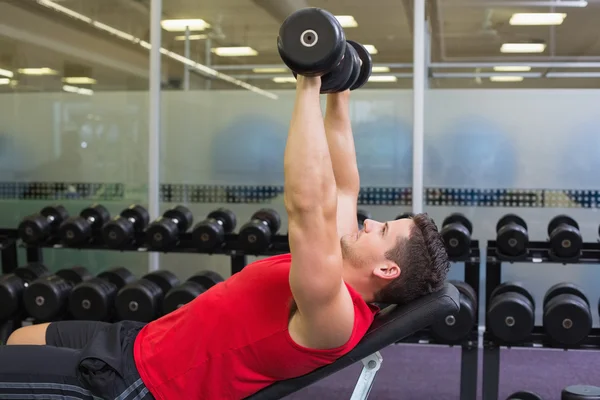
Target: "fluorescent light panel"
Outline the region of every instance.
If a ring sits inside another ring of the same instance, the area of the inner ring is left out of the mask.
[[[490,77],[490,80],[494,82],[519,82],[523,81],[524,77],[520,76],[511,76],[506,75],[502,76],[494,76]]]
[[[97,83],[98,82],[94,79],[89,77],[65,77],[62,81],[68,84],[83,84],[92,85]]]
[[[161,23],[162,28],[170,32],[185,32],[187,27],[191,31],[203,31],[211,26],[205,21],[201,19],[172,19],[170,20],[162,20]]]
[[[190,41],[195,40],[202,40],[207,38],[207,35],[205,34],[196,34],[194,35],[189,35],[189,39]],[[184,35],[180,35],[182,36],[176,36],[175,39],[177,41],[184,41],[186,40],[186,36]]]
[[[284,73],[288,71],[288,69],[284,68],[278,68],[274,67],[272,68],[254,68],[252,71],[255,73]]]
[[[66,92],[90,96],[94,94],[93,90],[69,85],[63,85],[63,90]]]
[[[275,77],[274,79],[273,77],[273,82],[278,83],[296,83],[296,79],[293,77]]]
[[[375,66],[373,67],[372,68],[372,72],[375,73],[383,73],[390,72],[390,68],[389,67],[381,66]]]
[[[222,47],[212,48],[212,52],[219,56],[226,57],[252,56],[255,56],[259,53],[251,47],[244,46],[239,47]]]
[[[363,45],[367,51],[368,52],[372,55],[377,54],[378,52],[377,48],[373,45],[369,44],[364,44],[366,45]]]
[[[514,13],[509,21],[510,25],[526,25],[528,26],[533,25],[561,25],[568,14],[562,13]]]
[[[546,43],[504,43],[501,47],[500,51],[503,53],[542,53],[546,47]]]
[[[388,75],[371,75],[369,79],[369,82],[388,83],[392,82],[396,82],[398,78],[396,76]]]
[[[9,85],[11,80],[8,78],[0,78],[0,85]]]
[[[527,72],[531,71],[531,67],[529,66],[497,66],[492,69],[497,72]]]
[[[335,16],[335,17],[343,28],[351,28],[358,27],[358,24],[354,17],[350,15],[337,15],[339,16]]]
[[[3,69],[0,69],[0,76],[4,76],[9,78],[13,78],[14,77],[14,73],[11,71]]]
[[[59,72],[50,68],[44,67],[42,68],[24,68],[18,69],[18,73],[25,75],[39,76],[48,75],[55,75]]]

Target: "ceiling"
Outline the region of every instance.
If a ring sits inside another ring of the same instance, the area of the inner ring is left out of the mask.
[[[427,12],[431,34],[431,88],[600,88],[600,78],[545,78],[547,72],[600,72],[600,32],[597,27],[600,14],[600,0],[589,0],[587,7],[557,7],[521,6],[537,2],[550,3],[543,0],[515,1],[511,0],[427,0]],[[190,59],[218,68],[235,68],[221,71],[265,90],[292,88],[294,84],[279,84],[272,81],[272,75],[255,74],[243,65],[282,66],[276,47],[276,39],[282,16],[281,4],[303,4],[326,9],[336,15],[353,15],[359,27],[345,29],[347,38],[375,46],[379,52],[372,57],[376,65],[392,65],[391,73],[410,74],[413,55],[412,23],[412,0],[222,0],[163,0],[163,19],[202,18],[210,24],[211,46],[250,46],[258,52],[258,56],[230,58],[213,55],[206,57],[206,40],[191,41]],[[0,29],[0,68],[27,66],[50,66],[62,72],[75,68],[90,72],[98,81],[95,90],[147,90],[147,76],[129,72],[124,68],[111,68],[109,63],[99,64],[72,51],[66,52],[17,37],[3,36]],[[145,40],[149,40],[149,0],[53,0],[62,6]],[[92,35],[123,50],[147,59],[148,51],[64,15],[41,6],[34,0],[0,0],[0,8],[2,3],[25,10],[30,15],[54,21],[72,30],[73,35]],[[474,74],[493,72],[492,65],[516,63],[544,62],[543,67],[531,69],[530,73],[541,73],[541,77],[526,77],[521,83],[491,82],[486,74],[478,79]],[[551,12],[563,12],[568,15],[561,26],[511,26],[508,22],[514,12]],[[18,85],[10,88],[0,86],[0,91],[25,91],[60,90],[61,77],[21,77]],[[547,46],[542,54],[504,54],[499,51],[503,42],[543,41]],[[183,64],[163,58],[165,87],[179,88],[183,73]],[[162,30],[162,47],[179,54],[185,54],[184,42],[174,38],[182,33],[173,33]],[[408,74],[394,83],[368,83],[371,88],[407,88],[412,86],[412,80]],[[205,80],[200,74],[192,74],[192,88],[205,88]],[[216,89],[237,88],[229,83],[216,81],[210,87]],[[15,21],[3,20],[4,13],[0,12],[0,27]],[[462,73],[462,78],[450,78],[447,73]],[[566,62],[577,63],[575,68],[565,68]],[[110,56],[110,50],[103,50],[103,55]],[[25,19],[19,25],[28,27]],[[462,67],[460,63],[468,63],[469,67]],[[270,3],[261,7],[256,3]]]

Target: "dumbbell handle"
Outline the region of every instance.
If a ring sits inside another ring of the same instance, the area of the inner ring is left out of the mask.
[[[47,216],[46,217],[47,221],[51,223],[52,222],[57,218],[53,215],[49,215]]]
[[[267,227],[269,227],[269,225],[267,221],[265,220],[259,219],[255,219],[251,221],[253,222],[260,223],[266,226]]]
[[[96,220],[97,219],[93,216],[89,216],[84,219],[86,220],[91,224],[93,224]]]

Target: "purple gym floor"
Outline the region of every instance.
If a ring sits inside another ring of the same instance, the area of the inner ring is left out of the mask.
[[[376,376],[375,383],[369,398],[375,400],[459,400],[460,364],[460,349],[423,345],[398,345],[389,347],[381,352],[383,359],[382,367]],[[500,379],[498,400],[504,400],[509,394],[521,390],[529,390],[538,393],[545,400],[560,400],[560,393],[563,387],[575,384],[587,384],[600,386],[600,351],[570,351],[538,349],[511,349],[501,351]],[[317,399],[336,400],[349,399],[361,369],[361,365],[354,365],[346,369],[294,394],[288,396],[285,400],[313,400]],[[482,355],[480,350],[479,363],[479,380],[478,399],[481,399],[481,371]]]

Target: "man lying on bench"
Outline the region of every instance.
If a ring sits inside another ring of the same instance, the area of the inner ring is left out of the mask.
[[[284,201],[288,216],[288,230],[291,253],[256,261],[176,311],[146,325],[125,321],[112,324],[92,322],[59,322],[19,329],[11,337],[8,343],[22,346],[0,346],[0,397],[14,395],[62,395],[76,398],[141,399],[186,399],[237,400],[245,398],[275,383],[304,375],[335,362],[357,346],[373,322],[378,309],[373,303],[404,304],[443,289],[449,263],[442,239],[433,221],[424,214],[383,223],[367,219],[362,230],[357,229],[357,200],[360,186],[349,116],[349,92],[328,95],[325,121],[320,108],[320,79],[298,76],[296,96],[284,157],[285,183]]]

